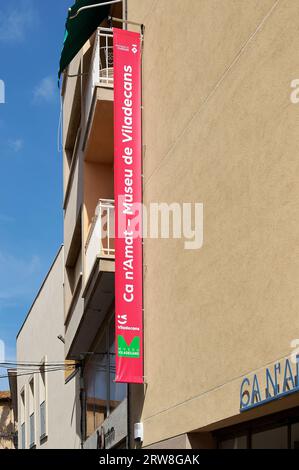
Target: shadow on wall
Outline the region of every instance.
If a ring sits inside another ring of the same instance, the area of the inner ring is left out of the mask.
[[[134,439],[134,424],[140,422],[142,414],[146,392],[146,385],[142,385],[133,384],[135,385],[130,385],[129,390],[129,417],[128,415],[129,423],[129,445],[131,449],[136,448],[141,448],[143,443],[136,443]]]
[[[71,380],[75,380],[75,396],[72,409],[71,420],[71,428],[75,427],[76,434],[79,438],[81,442],[82,441],[84,436],[82,436],[83,430],[84,417],[82,414],[81,404],[80,397],[80,373],[78,370],[75,377]],[[74,447],[76,447],[76,443],[74,443]]]

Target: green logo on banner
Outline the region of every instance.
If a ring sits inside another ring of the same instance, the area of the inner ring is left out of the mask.
[[[126,341],[122,335],[118,335],[118,356],[121,357],[139,358],[140,356],[140,338],[138,337],[133,338],[133,339],[130,345],[127,344]]]

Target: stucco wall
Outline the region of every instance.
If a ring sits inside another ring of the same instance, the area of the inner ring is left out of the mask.
[[[299,230],[299,185],[298,134],[299,108],[290,102],[290,82],[299,76],[298,53],[299,3],[295,0],[187,0],[128,0],[128,18],[145,24],[144,61],[144,143],[146,147],[144,162],[144,202],[202,202],[204,206],[204,247],[197,251],[184,250],[183,241],[145,240],[145,373],[147,385],[141,419],[144,423],[144,446],[203,427],[239,413],[239,389],[242,376],[290,353],[290,341],[298,336],[299,295],[298,290],[299,266],[298,248]]]
[[[64,336],[63,284],[63,249],[61,249],[55,262],[41,290],[17,339],[17,360],[21,362],[28,361],[40,363],[45,358],[48,363],[64,362],[64,344],[56,337],[60,335]],[[36,424],[36,448],[80,448],[80,405],[78,401],[78,375],[65,384],[65,374],[62,370],[46,373],[46,396],[48,423],[48,438],[44,443],[40,444],[39,409],[40,401],[39,394],[40,378],[39,374],[34,375]],[[29,383],[31,376],[18,377],[19,433],[19,444],[21,448],[21,436],[20,427],[21,423],[20,394],[23,388],[25,389],[25,397],[26,407],[25,411],[27,431],[26,436],[26,446],[29,446]],[[74,397],[77,389],[77,398]]]
[[[6,403],[2,401],[0,404],[0,449],[14,449],[14,442],[12,436],[15,430],[14,423],[13,413],[10,402]],[[6,437],[11,434],[10,438]]]

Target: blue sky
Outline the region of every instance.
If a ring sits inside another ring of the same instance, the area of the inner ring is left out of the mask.
[[[6,95],[6,103],[0,105],[0,159],[1,163],[0,184],[0,340],[5,341],[6,353],[6,360],[15,360],[15,338],[39,287],[63,239],[62,228],[62,157],[57,148],[57,135],[60,107],[59,92],[57,86],[57,74],[59,58],[64,35],[64,25],[68,7],[72,5],[73,0],[10,0],[0,3],[0,80],[5,81]],[[0,389],[7,388],[7,382],[0,379]]]

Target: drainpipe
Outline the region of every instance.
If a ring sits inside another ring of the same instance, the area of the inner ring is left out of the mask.
[[[131,415],[130,408],[130,386],[131,385],[127,384],[127,449],[131,449],[131,434],[130,419]]]
[[[124,0],[123,5],[123,18],[126,20],[128,20],[128,5],[127,0]],[[127,25],[125,22],[125,28],[127,31],[128,27],[127,29]]]

